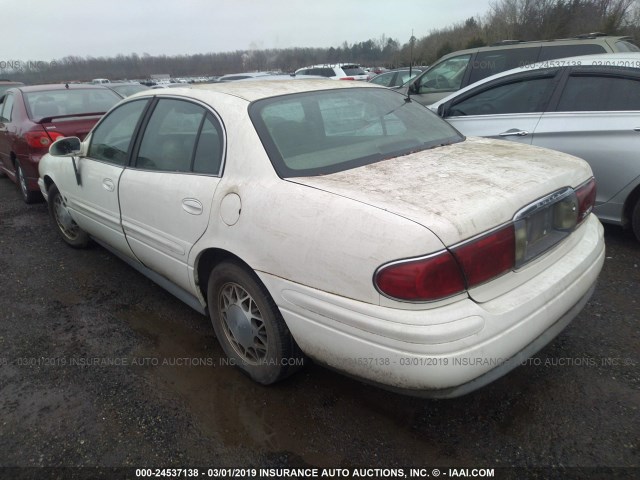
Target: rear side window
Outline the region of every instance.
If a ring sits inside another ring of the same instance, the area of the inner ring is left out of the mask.
[[[115,109],[99,123],[92,133],[88,156],[95,159],[122,166],[126,164],[131,141],[141,116],[148,102],[148,99],[131,101]]]
[[[318,67],[316,68],[312,68],[304,70],[298,73],[298,75],[312,75],[317,76],[332,77],[336,75],[333,68],[323,67]]]
[[[193,163],[193,172],[207,174],[215,175],[219,174],[222,162],[223,154],[223,134],[220,124],[211,113],[207,113],[199,135]]]
[[[543,46],[538,61],[542,61],[561,58],[594,54],[606,53],[606,50],[603,46],[595,44],[578,44],[576,45],[546,46]]]
[[[453,105],[447,112],[447,116],[488,115],[543,112],[553,91],[553,76],[549,77],[525,79],[495,86],[463,100]]]
[[[358,65],[343,65],[342,68],[346,75],[352,76],[359,75],[364,75],[367,73]]]
[[[556,111],[640,111],[640,80],[631,78],[608,76],[584,75],[571,75],[566,83]]]
[[[471,84],[490,76],[508,70],[536,63],[541,47],[536,47],[514,48],[509,49],[489,50],[479,52],[471,65],[472,68],[468,84]]]

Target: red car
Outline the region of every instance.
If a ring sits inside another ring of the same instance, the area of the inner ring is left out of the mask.
[[[39,159],[48,151],[50,144],[58,138],[69,136],[76,136],[83,139],[104,113],[122,99],[119,95],[103,86],[62,84],[54,85],[25,86],[8,89],[0,100],[0,176],[5,174],[18,185],[25,202],[32,203],[41,198],[37,182]]]

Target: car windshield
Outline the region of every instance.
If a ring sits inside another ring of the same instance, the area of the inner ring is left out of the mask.
[[[417,102],[406,101],[406,97],[390,90],[374,88],[349,88],[293,94],[260,100],[251,104],[249,113],[276,171],[281,178],[321,175],[350,169],[426,149],[460,141],[464,138],[453,128],[428,109]]]
[[[24,97],[30,119],[41,119],[47,117],[66,116],[71,115],[93,113],[104,113],[121,100],[120,96],[114,92],[105,88],[95,89],[65,89],[30,92],[25,93]]]

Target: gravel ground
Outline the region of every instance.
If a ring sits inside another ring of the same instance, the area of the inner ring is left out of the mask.
[[[225,363],[207,317],[199,315],[99,246],[79,251],[67,247],[56,235],[43,203],[27,207],[8,178],[0,181],[0,467],[171,467],[336,468],[363,467],[396,468],[444,466],[462,468],[539,467],[626,467],[613,474],[639,478],[640,380],[640,246],[630,233],[615,227],[606,227],[607,258],[596,292],[587,307],[560,336],[525,365],[479,391],[455,400],[423,400],[401,396],[362,384],[314,365],[275,387],[260,387]],[[597,470],[568,470],[582,478],[600,478]],[[28,469],[18,472],[42,479],[42,470]],[[512,477],[525,478],[522,470],[512,470]],[[554,476],[543,470],[539,479]]]

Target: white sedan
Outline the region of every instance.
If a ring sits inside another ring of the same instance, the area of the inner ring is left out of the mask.
[[[231,361],[256,381],[268,385],[295,372],[306,357],[382,387],[424,396],[449,397],[467,393],[503,375],[543,347],[579,313],[589,298],[604,260],[603,229],[592,212],[596,185],[585,161],[557,152],[487,139],[466,138],[426,108],[396,92],[362,82],[276,81],[207,85],[190,89],[150,90],[125,99],[104,116],[83,143],[76,138],[59,139],[40,163],[40,186],[61,237],[73,247],[84,247],[91,237],[199,311],[209,314],[218,340]]]

